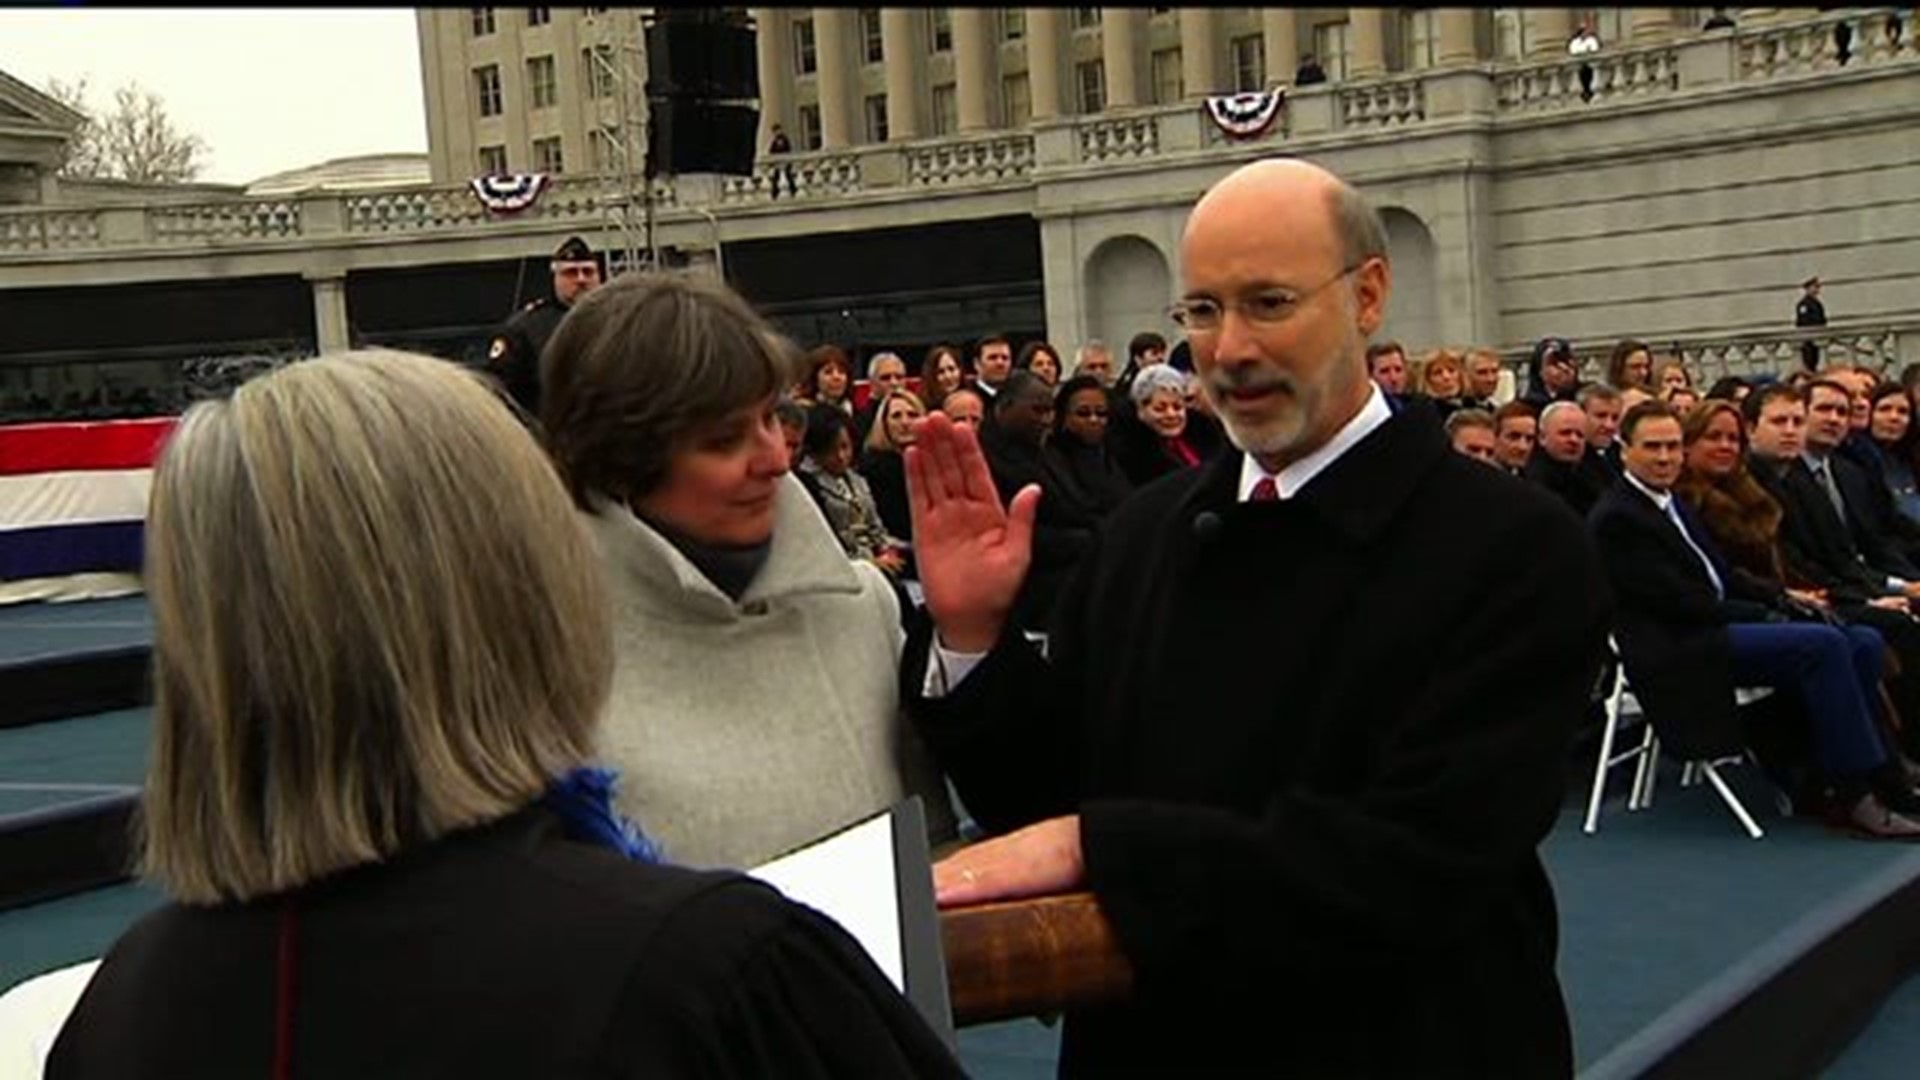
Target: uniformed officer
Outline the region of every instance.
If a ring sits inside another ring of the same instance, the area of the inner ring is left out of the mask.
[[[600,267],[586,241],[575,235],[560,245],[551,259],[552,296],[536,298],[513,315],[490,342],[486,369],[501,381],[514,401],[531,417],[538,417],[540,401],[539,360],[546,344],[573,303],[603,281]]]
[[[1795,308],[1795,328],[1817,328],[1827,326],[1827,314],[1820,298],[1821,284],[1818,276],[1807,279],[1803,284],[1803,294]],[[1801,350],[1803,364],[1809,372],[1817,371],[1820,363],[1820,346],[1815,340],[1802,341]]]

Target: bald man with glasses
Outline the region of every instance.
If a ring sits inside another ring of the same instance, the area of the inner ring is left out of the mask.
[[[912,715],[978,822],[993,835],[936,866],[936,892],[947,906],[1090,889],[1137,976],[1129,999],[1067,1017],[1061,1075],[1567,1076],[1573,1071],[1569,1026],[1555,970],[1557,912],[1536,848],[1558,819],[1566,755],[1604,649],[1606,588],[1582,524],[1550,496],[1451,451],[1431,409],[1394,410],[1366,372],[1365,341],[1382,326],[1392,280],[1383,227],[1359,193],[1328,171],[1296,159],[1244,165],[1201,198],[1183,236],[1183,294],[1176,309],[1207,397],[1236,450],[1149,484],[1112,513],[1064,595],[1044,658],[1007,619],[1030,561],[1037,488],[1001,503],[972,434],[929,416],[907,460],[917,548],[930,621],[914,628],[902,663]]]

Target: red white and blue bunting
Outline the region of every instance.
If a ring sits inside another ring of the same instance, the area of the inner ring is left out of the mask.
[[[550,177],[546,173],[531,173],[482,176],[470,179],[470,189],[489,212],[499,214],[517,213],[533,205],[545,189]]]
[[[1210,95],[1205,100],[1206,111],[1218,128],[1230,138],[1249,139],[1262,135],[1269,129],[1278,115],[1284,101],[1284,88],[1277,87],[1264,91],[1239,93],[1230,95]]]

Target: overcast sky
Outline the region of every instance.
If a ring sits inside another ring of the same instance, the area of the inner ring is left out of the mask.
[[[16,9],[0,7],[0,71],[43,90],[49,76],[70,82],[87,75],[91,100],[98,106],[111,102],[114,88],[132,80],[162,95],[176,126],[199,136],[211,147],[201,179],[242,184],[276,172],[353,154],[426,150],[426,130],[413,9]]]

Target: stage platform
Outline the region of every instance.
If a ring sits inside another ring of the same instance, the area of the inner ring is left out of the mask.
[[[1652,809],[1628,814],[1618,796],[1609,802],[1597,837],[1579,832],[1583,787],[1570,785],[1566,808],[1544,851],[1562,911],[1561,972],[1574,1024],[1577,1059],[1583,1080],[1644,1076],[1907,1077],[1920,1063],[1920,846],[1860,841],[1775,813],[1764,780],[1749,767],[1725,773],[1768,831],[1763,841],[1749,840],[1706,787],[1683,789],[1667,768]],[[160,901],[148,886],[75,878],[59,854],[97,870],[112,864],[111,839],[125,836],[125,814],[143,772],[150,734],[146,709],[135,706],[0,730],[0,989],[39,972],[99,955],[126,926]],[[971,1075],[996,1080],[1053,1076],[1059,1030],[1028,1020],[963,1030],[963,1059]],[[144,608],[115,601],[119,611],[43,611],[18,623],[51,630],[67,620],[84,647],[116,632],[137,636],[144,623]],[[63,814],[95,823],[37,851],[39,882],[7,875],[6,834]]]

